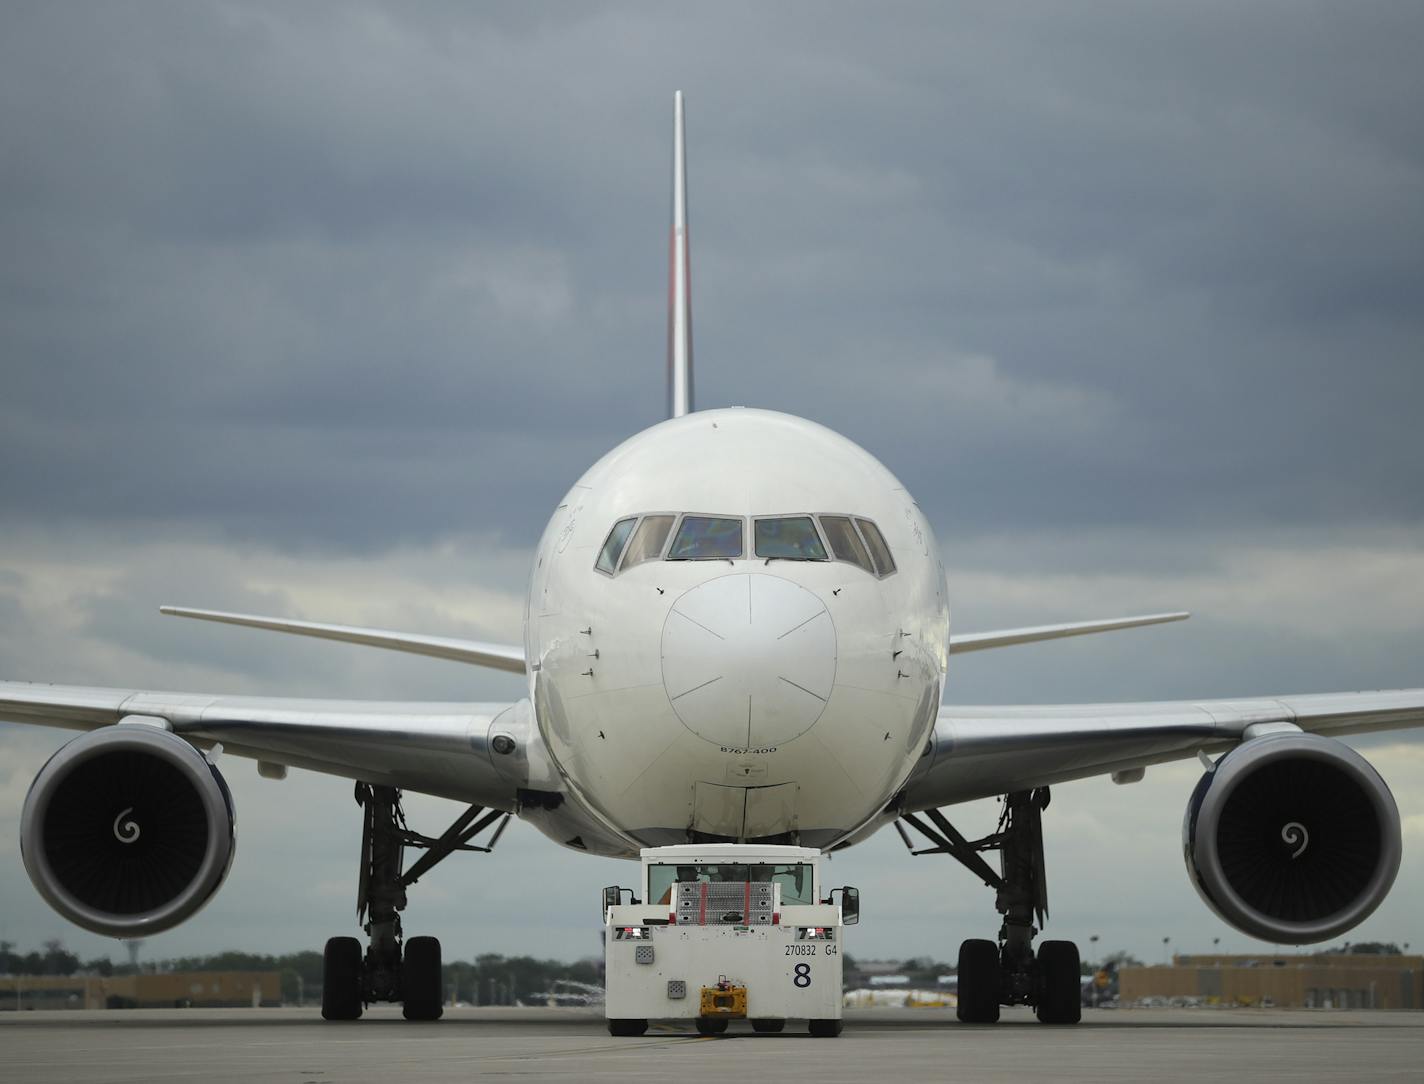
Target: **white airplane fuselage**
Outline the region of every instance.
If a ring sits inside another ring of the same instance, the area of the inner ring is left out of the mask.
[[[624,441],[589,469],[559,505],[538,546],[526,606],[526,648],[536,723],[572,797],[608,832],[642,847],[702,840],[778,840],[826,848],[880,812],[911,773],[935,722],[948,654],[949,620],[944,575],[931,528],[905,487],[869,453],[825,427],[786,414],[735,408],[695,412],[663,422]],[[741,557],[648,561],[610,573],[595,568],[611,529],[620,519],[656,513],[741,517],[747,538]],[[755,518],[809,515],[858,516],[877,525],[893,557],[895,572],[882,576],[848,561],[756,557]]]

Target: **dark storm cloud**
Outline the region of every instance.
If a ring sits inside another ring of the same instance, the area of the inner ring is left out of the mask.
[[[1424,511],[1412,427],[1421,387],[1421,153],[1411,121],[1424,94],[1411,47],[1423,21],[1410,6],[1041,7],[743,8],[719,15],[637,6],[396,8],[185,5],[21,6],[3,47],[5,157],[0,222],[7,249],[0,306],[5,374],[0,494],[18,519],[156,521],[348,550],[496,525],[527,546],[564,489],[596,454],[660,415],[668,90],[689,91],[699,394],[704,402],[775,406],[817,417],[865,443],[905,479],[935,521],[957,534],[1038,524],[1313,523],[1347,517],[1416,524]]]

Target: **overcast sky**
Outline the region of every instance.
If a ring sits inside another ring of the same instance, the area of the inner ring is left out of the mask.
[[[938,531],[959,631],[1187,607],[1186,625],[968,656],[952,665],[946,699],[962,703],[1234,696],[1424,685],[1424,467],[1417,422],[1424,385],[1423,9],[1413,3],[879,5],[3,3],[0,39],[0,677],[194,691],[419,698],[517,698],[520,681],[474,668],[157,617],[165,601],[517,642],[530,552],[554,504],[597,455],[662,416],[672,90],[687,92],[698,403],[786,409],[832,426],[874,452],[905,481]],[[1095,781],[1057,788],[1047,822],[1054,934],[1161,957],[1162,947],[1255,949],[1198,902],[1180,862],[1180,816],[1199,767],[1184,763],[1126,789]],[[353,925],[359,821],[348,783],[298,772],[277,784],[226,760],[239,811],[239,854],[227,886],[201,916],[145,946],[145,955],[310,948]],[[564,851],[521,824],[490,855],[454,858],[413,890],[407,931],[441,935],[452,958],[488,951],[573,957],[597,951],[597,887],[634,878],[632,866]],[[995,933],[991,894],[948,861],[909,857],[889,832],[833,860],[835,881],[859,884],[867,902],[852,954],[954,956],[960,938]],[[26,787],[64,733],[0,725],[0,937],[30,947],[56,936],[88,956],[114,948],[53,916],[24,877],[16,837]],[[1392,899],[1350,938],[1424,942],[1424,744],[1389,735],[1361,743],[1395,791],[1406,819],[1405,862]],[[455,807],[412,799],[417,827],[438,831]],[[962,813],[968,831],[994,817],[982,804]]]

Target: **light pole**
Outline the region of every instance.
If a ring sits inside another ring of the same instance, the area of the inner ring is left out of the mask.
[[[1101,970],[1101,963],[1097,953],[1097,944],[1100,936],[1095,933],[1090,936],[1090,949],[1093,959],[1092,965],[1093,973],[1090,982],[1090,998],[1092,1007],[1096,1008],[1099,1001],[1100,988],[1098,982],[1099,974]]]
[[[1163,936],[1162,941],[1164,948],[1164,964],[1170,965],[1171,961],[1169,953],[1169,945],[1171,940],[1169,936]]]

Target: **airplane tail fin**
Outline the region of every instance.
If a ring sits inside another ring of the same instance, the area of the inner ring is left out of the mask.
[[[693,412],[693,374],[691,312],[690,257],[688,240],[684,110],[683,93],[677,90],[674,101],[674,136],[672,210],[669,257],[668,364],[668,411],[671,419]]]

